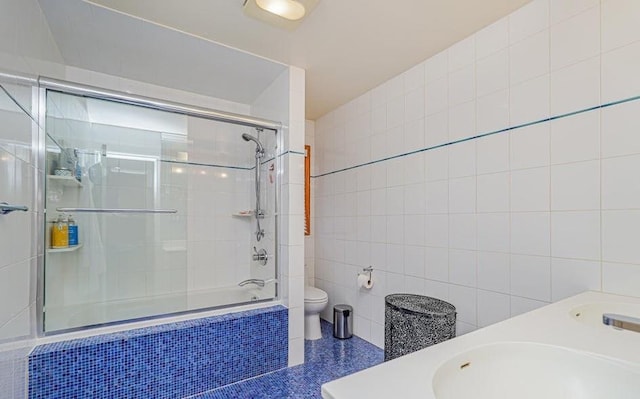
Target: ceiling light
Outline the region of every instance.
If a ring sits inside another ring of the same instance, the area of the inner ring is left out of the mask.
[[[303,18],[309,15],[319,0],[245,0],[243,5],[244,13],[249,16],[267,23],[271,25],[289,30],[293,30],[301,23]]]
[[[289,20],[295,21],[304,17],[306,11],[304,6],[297,1],[293,0],[256,0],[257,5],[264,10]]]

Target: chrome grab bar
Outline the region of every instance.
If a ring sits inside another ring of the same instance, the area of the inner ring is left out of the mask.
[[[8,214],[14,211],[21,211],[25,212],[28,211],[28,206],[11,205],[5,202],[1,202],[0,205],[0,215],[3,215]]]
[[[603,319],[603,324],[612,326],[617,329],[622,329],[636,332],[640,332],[640,319],[624,315],[604,313],[602,317]]]
[[[142,209],[120,208],[66,208],[62,207],[60,208],[56,208],[56,211],[60,212],[101,213],[131,213],[129,214],[138,213],[161,214],[173,214],[178,212],[174,209]]]

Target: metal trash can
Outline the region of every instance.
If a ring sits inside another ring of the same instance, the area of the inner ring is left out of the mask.
[[[333,318],[333,337],[341,339],[347,339],[352,337],[353,333],[353,308],[349,305],[343,304],[339,304],[334,306]]]
[[[452,304],[438,299],[420,295],[408,294],[393,294],[385,296],[385,335],[384,360],[387,361],[402,356],[455,337],[456,331],[456,309]]]

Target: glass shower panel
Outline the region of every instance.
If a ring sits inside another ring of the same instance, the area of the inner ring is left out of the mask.
[[[34,163],[31,147],[33,136],[37,137],[36,127],[29,115],[30,109],[20,105],[20,98],[28,97],[32,88],[9,84],[2,82],[0,86],[0,201],[16,210],[0,216],[0,293],[0,302],[2,306],[0,313],[0,344],[28,338],[33,333],[31,318],[35,298],[30,285],[32,260],[36,249],[32,247],[32,226],[37,217],[34,207]],[[0,363],[0,381],[5,377],[5,371],[9,373],[8,377],[10,382],[12,369],[4,367]],[[5,391],[0,387],[0,393]]]
[[[203,307],[214,292],[219,294],[218,304],[224,305],[276,298],[277,293],[275,281],[276,273],[275,241],[276,149],[276,135],[272,132],[261,132],[251,128],[192,117],[188,117],[188,143],[186,151],[189,161],[184,167],[188,178],[188,201],[187,214],[188,236],[188,306],[192,309]],[[273,169],[270,174],[262,173],[260,184],[262,190],[261,207],[265,212],[264,219],[260,219],[266,236],[258,242],[255,235],[257,224],[255,213],[255,155],[256,143],[242,140],[242,134],[250,134],[258,139],[266,151],[261,161],[261,171],[272,165]],[[177,148],[168,148],[164,156],[170,162],[179,162],[185,155]],[[264,249],[268,255],[266,266],[252,259],[255,246],[256,250]],[[239,284],[250,279],[257,279],[265,282],[264,287],[253,283],[245,285],[239,290]],[[269,186],[273,187],[269,196],[264,194]],[[266,226],[264,220],[274,220],[270,225]]]
[[[271,283],[262,288],[255,285],[239,287],[238,283],[258,275],[265,280],[275,279],[275,256],[269,258],[266,267],[251,261],[253,246],[265,247],[271,257],[275,252],[275,133],[262,134],[273,167],[271,196],[264,194],[264,207],[271,207],[264,220],[272,231],[257,246],[253,234],[256,217],[252,214],[254,147],[241,139],[242,134],[253,129],[125,104],[47,91],[46,128],[46,207],[47,213],[45,271],[45,332],[57,331],[275,298],[275,284]],[[73,236],[70,214],[78,227],[78,245],[58,241],[65,228],[68,239]],[[270,191],[265,179],[264,191]],[[271,167],[265,162],[262,169]]]

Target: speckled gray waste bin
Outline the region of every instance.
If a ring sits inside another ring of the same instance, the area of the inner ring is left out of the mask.
[[[392,294],[385,297],[385,337],[384,360],[387,361],[455,337],[456,329],[456,309],[452,304],[438,299],[420,295],[408,294]]]

